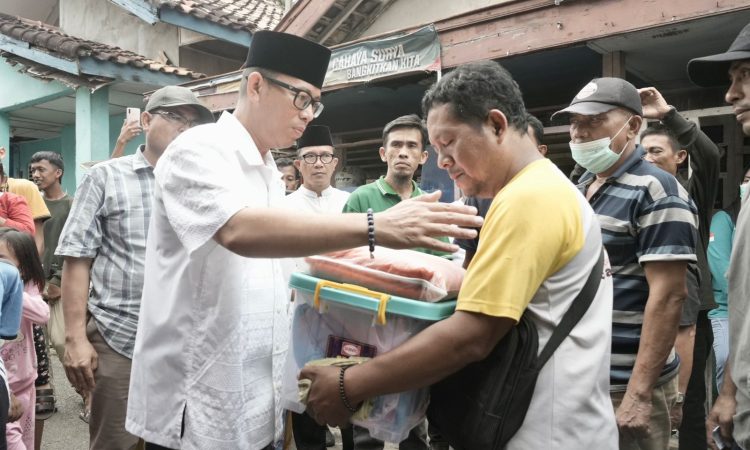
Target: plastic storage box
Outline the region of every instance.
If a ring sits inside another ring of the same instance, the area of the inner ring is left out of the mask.
[[[450,316],[455,308],[456,301],[430,303],[387,295],[356,286],[319,279],[302,273],[293,273],[289,284],[296,292],[295,308],[288,356],[285,369],[282,397],[284,407],[298,413],[305,411],[305,406],[298,401],[298,390],[297,377],[300,370],[307,362],[328,357],[360,356],[373,357],[393,349],[434,322]],[[366,420],[352,420],[354,424],[367,428],[373,437],[388,442],[400,442],[408,436],[409,431],[424,419],[429,399],[429,390],[425,388],[396,394],[385,395],[372,399],[374,409]]]

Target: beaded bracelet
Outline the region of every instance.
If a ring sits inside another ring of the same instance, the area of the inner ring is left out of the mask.
[[[366,212],[367,212],[368,231],[368,238],[369,250],[371,259],[374,259],[375,241],[375,236],[374,217],[372,208],[368,208]]]
[[[346,395],[344,385],[344,378],[345,372],[350,366],[341,367],[339,377],[339,389],[340,397],[344,405],[351,413],[355,413],[358,409],[351,405]]]

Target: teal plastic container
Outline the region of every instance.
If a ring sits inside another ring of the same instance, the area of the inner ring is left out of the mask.
[[[394,296],[368,290],[359,286],[324,280],[302,273],[293,273],[289,286],[295,290],[295,303],[290,342],[284,373],[281,398],[283,407],[299,413],[305,410],[305,405],[299,402],[297,377],[302,367],[310,361],[339,356],[370,356],[373,349],[378,356],[397,347],[435,322],[449,317],[455,309],[456,301],[432,303]],[[399,442],[406,438],[412,428],[423,421],[429,400],[429,388],[414,390],[372,398],[373,408],[367,419],[353,420],[354,424],[367,428],[373,437],[388,442]],[[342,343],[338,348],[335,343]]]
[[[438,321],[448,317],[453,314],[456,304],[455,300],[433,303],[384,294],[362,288],[358,286],[324,280],[302,273],[293,273],[290,279],[290,288],[315,293],[319,282],[323,281],[327,285],[320,288],[320,296],[323,300],[377,313],[381,307],[381,296],[387,295],[388,299],[385,308],[386,314],[394,314],[430,322]]]

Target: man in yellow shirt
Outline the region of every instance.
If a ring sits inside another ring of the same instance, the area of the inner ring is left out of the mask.
[[[318,422],[341,425],[347,422],[351,414],[347,404],[356,407],[364,400],[385,394],[405,391],[433,384],[472,363],[485,359],[525,312],[538,329],[540,350],[583,287],[602,250],[600,225],[585,198],[550,161],[541,156],[528,132],[528,120],[519,87],[506,70],[493,61],[464,65],[446,75],[424,95],[423,104],[430,140],[437,153],[437,161],[468,197],[494,198],[482,228],[482,238],[464,280],[454,315],[425,329],[399,347],[349,369],[324,367],[304,368],[299,376],[313,381],[306,409]],[[612,280],[605,270],[591,306],[541,370],[524,422],[505,448],[510,449],[554,448],[567,449],[580,448],[617,449],[617,427],[609,394],[609,371],[612,305]]]

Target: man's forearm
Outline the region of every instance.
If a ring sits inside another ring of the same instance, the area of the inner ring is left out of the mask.
[[[287,211],[271,209],[263,210],[253,210],[245,208],[233,216],[217,233],[215,238],[219,244],[236,253],[248,257],[298,257],[367,245],[367,220],[364,214],[330,215],[322,215],[310,214],[295,218]]]
[[[457,311],[453,316],[435,324],[395,349],[376,358],[361,366],[353,367],[347,371],[346,384],[347,393],[353,401],[358,402],[380,395],[405,391],[433,384],[473,362],[483,359],[515,323],[511,319],[490,317],[472,313]]]
[[[695,338],[696,324],[690,326],[680,327],[675,340],[675,349],[680,359],[680,366],[678,378],[678,392],[685,393],[691,376],[693,363],[693,354],[695,342]]]
[[[724,375],[720,392],[720,395],[732,398],[735,398],[737,390],[737,388],[731,375],[731,365],[728,360],[725,366]]]
[[[66,341],[74,341],[86,337],[86,319],[89,290],[89,272],[92,260],[87,258],[76,258],[66,257],[63,264],[62,275],[61,297],[65,326],[65,335]]]
[[[660,296],[649,296],[644,313],[644,317],[639,347],[632,375],[627,390],[637,396],[650,396],[669,355],[674,345],[683,303],[686,296],[677,293]]]
[[[280,209],[244,208],[231,217],[214,235],[214,239],[225,248],[245,257],[298,257],[352,248],[368,244],[368,222],[365,214],[302,214]],[[376,245],[394,248],[411,248],[422,247],[451,252],[458,246],[441,241],[435,237],[448,236],[463,239],[474,239],[477,233],[475,229],[481,226],[483,220],[476,215],[476,209],[472,207],[434,202],[438,193],[424,195],[423,201],[404,201],[389,210],[374,214],[374,233]]]

